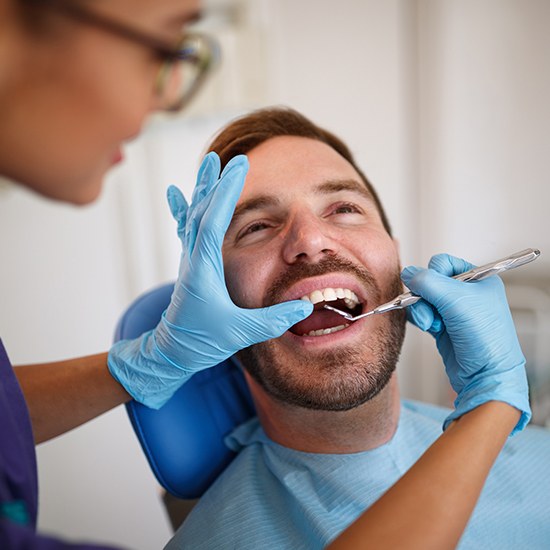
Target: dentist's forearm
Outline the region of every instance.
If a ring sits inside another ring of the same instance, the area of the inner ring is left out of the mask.
[[[107,352],[95,355],[45,364],[37,364],[15,367],[15,372],[23,391],[30,414],[35,443],[40,443],[64,433],[131,399],[124,389],[110,374],[107,367]]]
[[[330,550],[382,548],[436,550],[455,548],[465,528],[493,464],[511,432],[519,420],[520,411],[502,402],[493,401],[486,403],[466,414],[453,423],[400,480],[329,546]]]

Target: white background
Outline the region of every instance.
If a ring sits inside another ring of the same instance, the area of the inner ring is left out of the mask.
[[[547,162],[550,157],[550,1],[532,0],[218,0],[214,16],[206,23],[224,44],[224,65],[191,111],[175,120],[154,119],[141,139],[127,149],[127,162],[110,176],[101,199],[91,207],[79,208],[54,204],[8,184],[0,186],[0,309],[0,334],[14,364],[60,359],[103,351],[109,347],[116,322],[125,306],[142,291],[175,278],[179,258],[178,243],[164,197],[167,184],[179,184],[189,198],[202,149],[210,135],[227,119],[250,108],[270,104],[289,104],[342,137],[350,146],[360,164],[379,191],[401,244],[403,264],[426,264],[433,252],[448,251],[480,264],[526,247],[539,247],[544,255],[533,265],[505,276],[512,294],[517,291],[522,306],[526,337],[540,356],[541,324],[536,319],[549,319],[545,312],[532,314],[539,304],[547,307],[550,284],[550,234],[546,215],[550,197]],[[121,408],[38,448],[41,495],[40,528],[65,537],[109,542],[144,550],[162,547],[171,534],[157,487]],[[430,340],[410,329],[400,367],[403,395],[443,403],[448,395],[442,370]],[[548,376],[547,362],[534,366]]]

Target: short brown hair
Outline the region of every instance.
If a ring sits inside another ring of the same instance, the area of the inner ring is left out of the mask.
[[[316,125],[304,116],[293,109],[280,107],[271,107],[257,110],[236,119],[223,128],[214,138],[208,149],[217,153],[220,157],[222,168],[236,155],[245,154],[269,139],[280,136],[291,136],[304,137],[317,140],[330,146],[351,164],[358,173],[371,194],[380,214],[384,226],[389,235],[392,235],[391,227],[379,198],[371,183],[357,165],[349,149],[340,139],[330,132]]]

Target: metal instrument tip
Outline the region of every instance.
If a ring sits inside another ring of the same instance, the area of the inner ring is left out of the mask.
[[[375,311],[374,310],[354,317],[349,313],[338,309],[326,304],[324,304],[324,308],[332,311],[342,316],[347,320],[351,321],[355,321],[360,319],[371,315],[375,313]]]

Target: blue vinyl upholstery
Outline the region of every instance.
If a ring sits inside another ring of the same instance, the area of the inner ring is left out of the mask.
[[[229,359],[211,368],[196,374],[159,410],[150,409],[134,401],[127,404],[127,411],[133,427],[150,465],[159,483],[171,494],[182,499],[194,499],[200,497],[204,492],[235,456],[223,443],[224,437],[235,427],[255,414],[254,406],[242,373],[233,361]],[[168,284],[152,290],[139,297],[130,305],[121,318],[116,329],[115,340],[132,339],[155,327],[170,300],[174,284]]]

